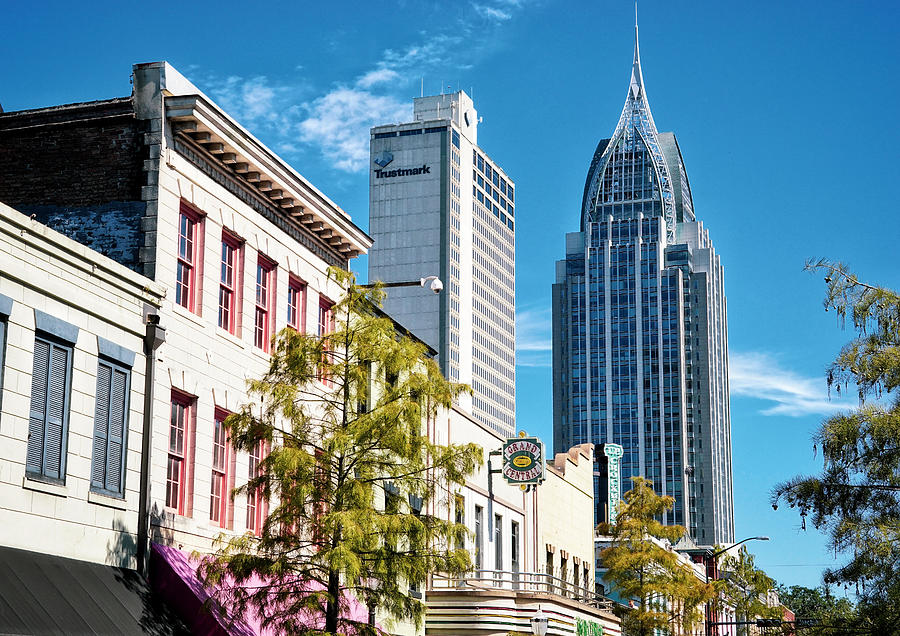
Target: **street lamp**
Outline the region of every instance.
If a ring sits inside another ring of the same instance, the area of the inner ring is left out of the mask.
[[[381,288],[387,288],[413,286],[419,286],[424,288],[427,283],[429,289],[437,295],[443,290],[443,284],[438,276],[432,275],[421,278],[417,280],[385,283],[380,283]],[[371,288],[375,287],[375,283],[370,283],[358,286],[364,288]]]
[[[731,549],[746,542],[753,540],[767,541],[771,539],[767,536],[753,536],[741,540],[713,553],[710,557],[708,557],[705,569],[706,579],[706,584],[709,584],[709,565],[708,560],[712,559],[717,572],[717,577],[718,579],[717,559],[718,557]],[[710,636],[711,632],[710,611],[710,604],[707,602],[707,608],[706,635]]]
[[[538,608],[533,618],[530,619],[530,625],[531,631],[534,636],[545,636],[547,632],[549,619],[542,612],[539,605]]]

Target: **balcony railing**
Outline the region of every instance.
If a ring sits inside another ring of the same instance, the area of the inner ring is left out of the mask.
[[[460,590],[471,589],[498,589],[528,593],[549,593],[594,607],[611,611],[613,607],[613,601],[584,586],[576,586],[573,582],[551,575],[543,573],[495,570],[475,570],[461,577],[452,577],[441,574],[434,574],[432,581],[432,589],[456,589]]]

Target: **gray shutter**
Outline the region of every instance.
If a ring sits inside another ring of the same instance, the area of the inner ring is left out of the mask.
[[[95,415],[95,424],[93,444],[91,480],[91,486],[95,488],[105,488],[107,468],[107,447],[108,441],[110,388],[112,369],[108,365],[102,363],[98,365]]]
[[[128,373],[113,367],[110,394],[110,408],[107,464],[106,489],[112,492],[120,493],[124,491],[123,477],[124,451],[124,445],[127,416]]]
[[[29,425],[29,431],[27,447],[26,472],[42,474],[43,465],[44,434],[47,394],[47,379],[50,355],[50,343],[36,339],[34,349],[34,357]]]
[[[60,479],[64,474],[65,463],[63,455],[65,446],[65,420],[67,396],[68,364],[69,350],[52,344],[51,354],[44,444],[45,448],[45,476]]]

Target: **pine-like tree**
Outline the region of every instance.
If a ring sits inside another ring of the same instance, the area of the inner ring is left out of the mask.
[[[649,480],[633,476],[633,487],[624,496],[624,502],[620,503],[615,525],[601,524],[598,529],[600,533],[612,537],[612,546],[603,550],[600,555],[601,566],[607,570],[603,579],[612,584],[622,599],[635,599],[637,606],[622,614],[623,633],[636,636],[648,636],[660,630],[664,633],[683,632],[688,633],[702,621],[704,604],[713,598],[713,586],[698,579],[691,568],[680,561],[678,555],[665,544],[675,544],[685,533],[684,527],[663,525],[658,519],[674,505],[674,497],[656,495]]]
[[[271,448],[259,464],[258,475],[234,492],[261,495],[272,507],[258,536],[221,537],[217,552],[203,560],[198,573],[217,591],[217,600],[232,617],[254,612],[265,626],[278,633],[329,634],[374,634],[365,620],[350,618],[351,596],[393,618],[421,622],[425,604],[408,593],[411,587],[422,585],[430,572],[464,573],[471,567],[468,551],[459,548],[466,528],[449,520],[447,496],[482,462],[482,449],[474,444],[442,446],[427,436],[427,422],[466,387],[448,382],[421,342],[407,335],[378,309],[384,291],[357,286],[351,274],[336,269],[330,273],[347,293],[333,308],[336,323],[333,332],[321,336],[285,329],[274,339],[270,367],[264,377],[248,382],[252,401],[225,421],[235,449]]]
[[[731,608],[739,621],[752,621],[758,618],[782,618],[782,612],[779,606],[770,607],[767,602],[768,594],[775,588],[775,581],[755,565],[755,558],[743,545],[736,556],[726,555],[723,559],[720,568],[721,577],[718,586],[723,594],[725,603]],[[749,634],[750,630],[748,625],[738,625],[737,634]]]
[[[818,476],[799,476],[779,485],[773,490],[772,501],[774,508],[782,501],[798,509],[803,519],[810,518],[815,527],[828,533],[832,549],[850,557],[846,564],[824,571],[824,582],[855,586],[860,595],[858,607],[863,627],[875,634],[894,634],[900,619],[900,399],[896,393],[900,383],[900,295],[891,290],[862,282],[843,264],[823,260],[807,264],[808,270],[824,271],[827,288],[824,309],[835,311],[842,325],[850,317],[856,337],[845,345],[828,371],[827,383],[837,391],[855,387],[860,399],[860,407],[825,419],[815,436],[813,450],[822,452],[823,470]]]

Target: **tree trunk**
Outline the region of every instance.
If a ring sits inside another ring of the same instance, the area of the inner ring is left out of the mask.
[[[340,577],[337,571],[332,570],[329,574],[328,587],[328,598],[326,606],[325,619],[325,631],[329,634],[338,634],[338,624],[340,613]]]

